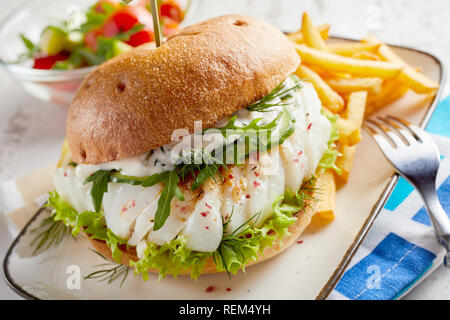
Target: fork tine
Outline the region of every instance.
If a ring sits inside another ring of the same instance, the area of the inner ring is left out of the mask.
[[[438,158],[440,154],[439,150],[436,145],[436,144],[430,135],[429,135],[417,126],[413,125],[406,121],[392,116],[386,116],[393,121],[394,121],[412,133],[412,134],[416,139],[418,141],[424,144],[428,145],[433,146],[436,151]]]
[[[367,121],[363,123],[364,127],[374,139],[377,144],[381,150],[385,155],[393,150],[393,145],[389,142],[388,138],[383,135],[382,135],[378,132],[382,130],[381,129],[377,127],[377,126],[366,120]]]
[[[378,121],[374,119],[367,119],[366,121],[374,125],[378,128],[378,132],[382,134],[387,137],[390,142],[392,142],[392,145],[394,148],[403,146],[405,144],[396,134],[392,133],[391,129],[386,125],[382,122]]]
[[[414,125],[410,125],[409,128],[416,134],[423,144],[430,145],[434,147],[439,155],[439,151],[435,142],[431,137],[431,136],[424,131],[418,127]]]
[[[419,137],[410,127],[412,124],[407,121],[393,116],[387,115],[386,118],[387,118],[398,125],[399,126],[400,126],[409,132],[416,140],[420,142],[420,138]]]
[[[390,120],[392,119],[379,117],[377,118],[381,121],[391,129],[391,131],[395,132],[406,144],[411,145],[415,143],[417,143],[417,141],[413,133],[410,133],[410,130],[406,130],[402,128],[404,127],[398,125],[397,122]]]

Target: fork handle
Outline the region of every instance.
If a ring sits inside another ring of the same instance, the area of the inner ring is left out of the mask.
[[[433,182],[432,186],[428,186],[426,190],[422,190],[421,194],[425,204],[425,207],[429,216],[435,231],[435,234],[438,242],[445,248],[447,253],[443,263],[450,268],[450,220],[441,205],[437,196],[435,185]]]

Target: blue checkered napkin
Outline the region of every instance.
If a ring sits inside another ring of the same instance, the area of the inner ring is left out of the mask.
[[[372,228],[335,289],[330,295],[330,299],[372,300],[377,299],[396,299],[400,297],[442,263],[446,251],[436,242],[430,221],[419,195],[405,179],[401,178],[389,199],[376,220]],[[432,136],[437,144],[441,154],[441,164],[437,180],[439,198],[445,211],[450,213],[450,96],[439,103],[426,129]]]

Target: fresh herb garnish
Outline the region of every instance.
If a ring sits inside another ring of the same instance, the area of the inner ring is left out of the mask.
[[[179,201],[184,201],[184,197],[179,188],[178,189],[179,178],[175,171],[167,171],[160,175],[159,181],[152,183],[162,182],[164,185],[163,190],[158,201],[158,206],[155,215],[155,219],[153,229],[155,231],[161,228],[164,224],[168,217],[170,213],[170,205],[171,201],[175,196]]]
[[[32,254],[34,255],[41,249],[46,250],[53,246],[57,246],[70,231],[69,227],[66,226],[63,221],[55,221],[52,215],[51,216],[43,220],[39,226],[31,230],[32,233],[38,233],[36,237],[31,241],[31,246],[36,246]]]
[[[98,212],[101,210],[102,200],[104,195],[108,190],[108,185],[110,178],[111,170],[98,170],[88,177],[83,183],[85,185],[90,182],[92,182],[92,185],[90,193],[91,195],[95,211]]]
[[[215,264],[219,264],[221,262],[223,268],[231,279],[231,274],[228,267],[230,259],[236,259],[245,260],[245,254],[243,249],[248,241],[248,238],[245,238],[246,232],[250,230],[258,219],[261,213],[259,212],[254,215],[246,221],[233,231],[230,235],[226,235],[227,231],[226,230],[233,216],[234,207],[229,217],[226,221],[222,218],[223,226],[223,236],[218,248],[213,254],[213,260]]]
[[[280,107],[288,105],[284,101],[286,96],[290,94],[289,93],[302,87],[302,83],[298,81],[295,85],[289,88],[286,88],[285,81],[276,86],[270,93],[259,100],[247,106],[247,110],[251,111],[266,112],[272,111],[276,107]],[[274,102],[273,100],[277,99],[278,98],[281,100]]]
[[[106,281],[108,284],[112,282],[121,277],[122,277],[120,285],[121,288],[126,279],[129,273],[130,267],[122,264],[111,262],[96,265],[93,267],[101,267],[102,269],[93,272],[83,277],[85,280],[96,279],[100,282]],[[110,261],[100,253],[96,251],[91,250],[105,260]]]
[[[182,182],[187,181],[190,177],[194,178],[191,186],[191,190],[196,190],[211,177],[215,180],[215,176],[219,176],[222,181],[223,179],[220,170],[228,168],[227,167],[224,162],[220,159],[206,152],[202,149],[198,149],[194,150],[189,150],[184,157],[180,158],[180,162],[175,169]]]

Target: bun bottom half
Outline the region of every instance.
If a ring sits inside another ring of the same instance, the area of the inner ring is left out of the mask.
[[[311,220],[317,209],[318,201],[310,201],[303,211],[302,211],[297,214],[297,220],[288,229],[290,235],[280,240],[275,240],[272,246],[265,249],[263,254],[259,255],[258,261],[250,261],[246,266],[246,268],[272,258],[278,255],[287,249],[296,242],[298,238],[304,231],[311,222]],[[109,260],[114,261],[112,257],[112,253],[105,241],[89,239],[94,249],[99,253]],[[129,262],[130,260],[135,261],[139,260],[135,249],[134,247],[129,249],[121,249],[122,251],[121,264],[130,266]],[[216,265],[211,256],[208,260],[201,274],[208,274],[221,273],[216,270]],[[322,179],[319,176],[316,181],[315,189],[325,189]],[[187,269],[180,273],[180,275],[189,275],[191,270]],[[149,269],[149,272],[155,273],[159,273],[158,269]]]

